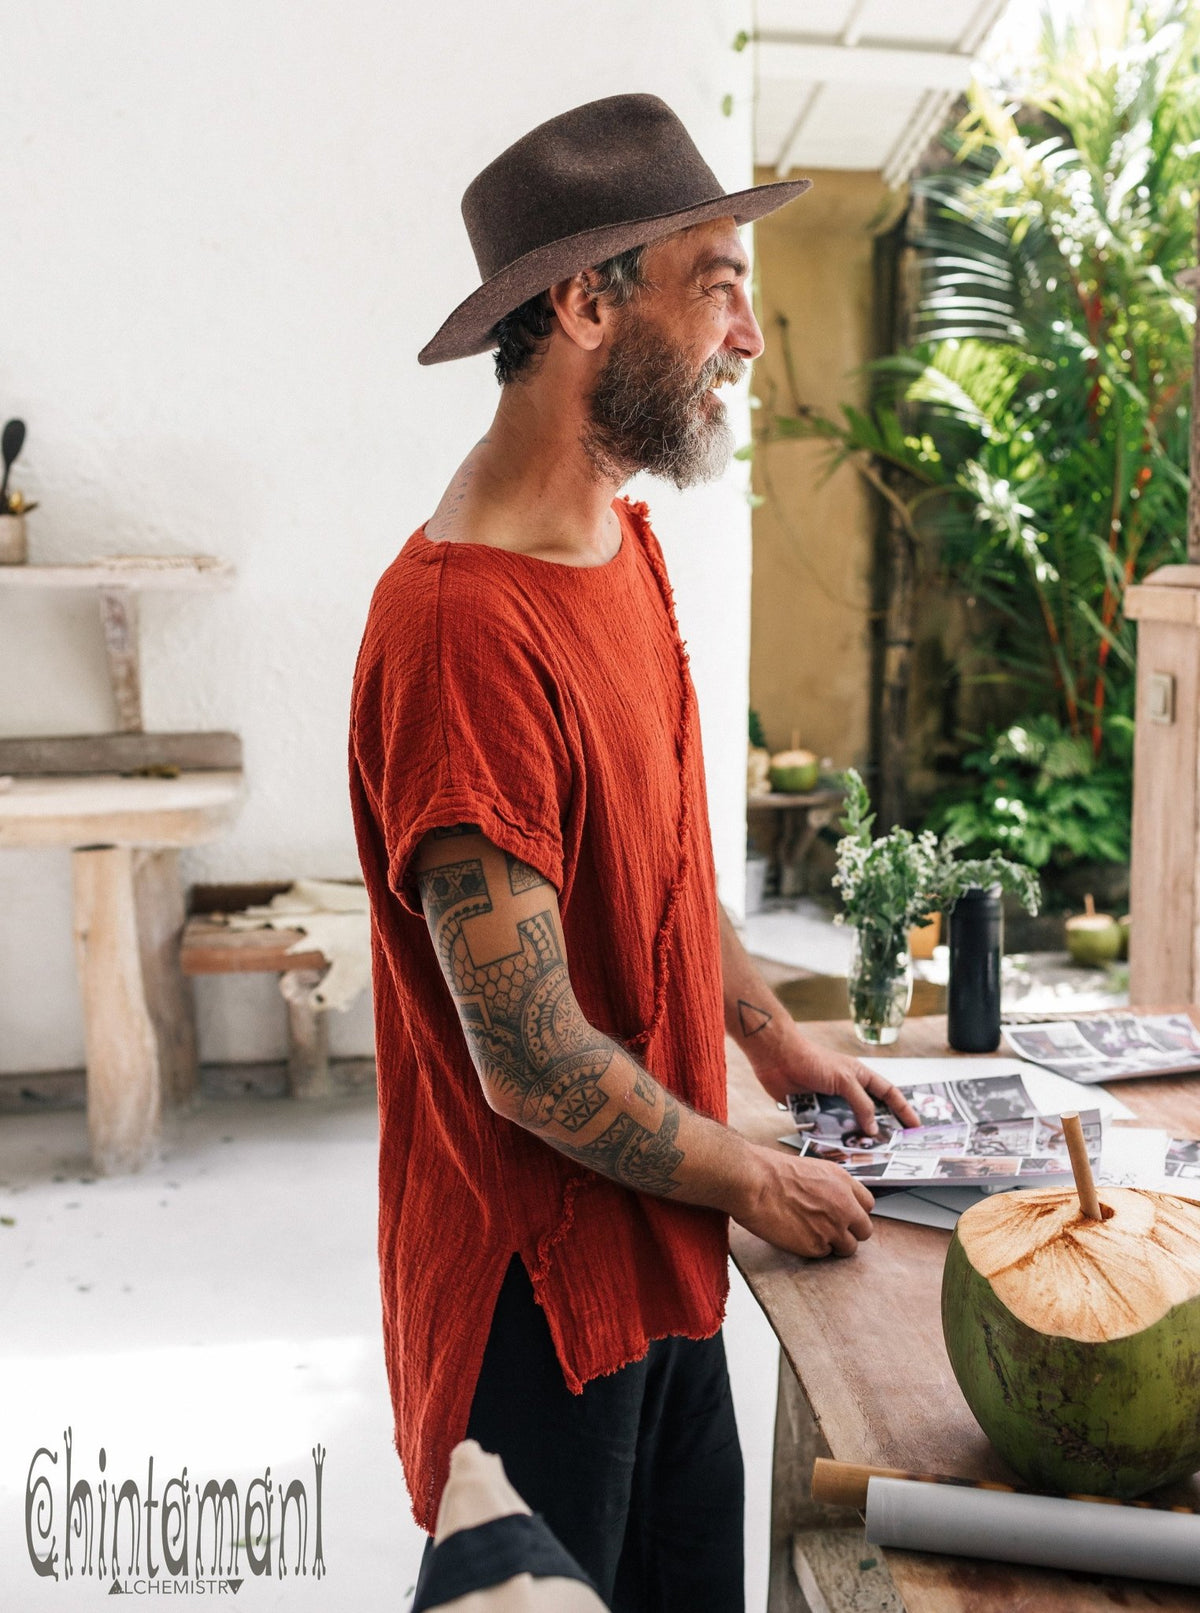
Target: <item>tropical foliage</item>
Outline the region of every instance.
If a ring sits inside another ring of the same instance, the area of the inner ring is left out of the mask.
[[[968,782],[963,792],[940,804],[927,820],[931,828],[945,830],[967,850],[995,848],[1040,870],[1076,861],[1122,863],[1130,858],[1130,772],[1127,758],[1095,760],[1088,739],[1067,734],[1052,715],[1013,725],[962,759]]]
[[[918,181],[917,238],[924,266],[916,345],[873,366],[874,402],[832,421],[803,408],[773,421],[771,437],[824,437],[836,462],[851,461],[880,489],[940,581],[962,599],[970,626],[959,670],[965,682],[1001,684],[1008,714],[1037,713],[1016,727],[1069,740],[1083,790],[1085,749],[1097,771],[1129,775],[1135,641],[1122,609],[1125,589],[1155,567],[1185,559],[1188,413],[1194,303],[1176,276],[1193,264],[1200,177],[1200,28],[1195,7],[1131,0],[1088,8],[1088,25],[1047,25],[1019,100],[976,82],[966,117],[948,138],[952,162]],[[1046,811],[1035,839],[1013,840],[1033,862],[1075,854],[1062,778],[1035,784],[1012,768],[1031,812],[1055,798],[1064,810]]]

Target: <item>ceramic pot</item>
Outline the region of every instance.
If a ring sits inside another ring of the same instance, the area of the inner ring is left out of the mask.
[[[25,518],[23,514],[0,514],[0,564],[21,564],[26,562],[28,557]]]

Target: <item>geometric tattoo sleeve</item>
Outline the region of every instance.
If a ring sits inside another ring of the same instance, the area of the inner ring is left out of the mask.
[[[419,891],[439,961],[454,998],[474,1063],[487,1088],[504,1098],[515,1119],[569,1157],[634,1190],[668,1197],[678,1185],[674,1175],[685,1156],[675,1144],[680,1120],[678,1104],[621,1047],[586,1022],[574,995],[549,908],[516,921],[512,951],[477,962],[463,929],[470,919],[493,912],[493,900],[483,862],[476,857],[423,870],[418,879]],[[547,884],[541,875],[517,858],[504,854],[509,892],[516,896]],[[659,1110],[659,1124],[654,1132],[638,1121],[620,1099],[632,1073],[632,1091],[642,1104]]]

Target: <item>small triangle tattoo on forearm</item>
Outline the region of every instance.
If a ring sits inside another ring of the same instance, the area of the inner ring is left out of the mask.
[[[771,1021],[773,1016],[768,1012],[759,1008],[743,999],[738,999],[738,1011],[742,1034],[748,1038],[763,1030]]]

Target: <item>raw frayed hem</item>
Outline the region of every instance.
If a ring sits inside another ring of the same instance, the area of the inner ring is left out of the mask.
[[[674,1329],[647,1336],[643,1349],[614,1365],[592,1373],[586,1378],[581,1379],[559,1359],[567,1386],[573,1394],[580,1395],[587,1383],[612,1376],[644,1359],[653,1343],[672,1338],[684,1339],[695,1342],[701,1342],[715,1337],[722,1327],[725,1317],[725,1306],[723,1302],[716,1323],[696,1331]]]

